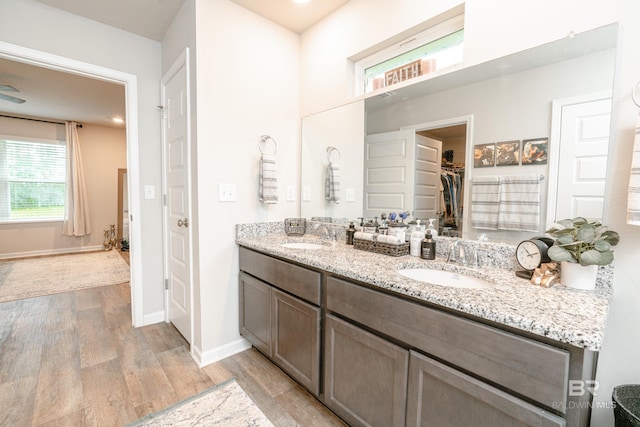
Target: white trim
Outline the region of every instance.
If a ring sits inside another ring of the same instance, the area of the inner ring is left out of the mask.
[[[612,93],[607,91],[588,94],[574,97],[558,99],[552,101],[552,110],[551,133],[549,141],[548,154],[548,179],[547,196],[546,229],[549,229],[555,220],[555,216],[556,208],[559,167],[559,158],[561,137],[562,119],[562,109],[567,106],[608,99],[612,99]]]
[[[360,55],[350,58],[354,75],[354,93],[356,96],[365,94],[364,85],[364,78],[365,70],[410,51],[416,48],[427,44],[458,31],[464,29],[464,11],[454,16],[433,24],[427,28],[417,29],[415,33],[408,34],[404,33],[402,40],[397,40],[397,36],[392,38],[381,44],[375,52],[367,56],[357,59]]]
[[[163,310],[144,315],[143,323],[142,327],[143,326],[160,323],[165,321],[165,312],[166,311]]]
[[[418,124],[402,127],[401,130],[408,129],[412,129],[416,132],[458,125],[462,124],[466,124],[466,137],[464,187],[464,197],[463,206],[470,206],[470,199],[471,191],[467,191],[470,187],[473,173],[472,168],[474,158],[473,145],[474,147],[473,134],[473,130],[474,114],[456,117]],[[462,222],[463,226],[462,233],[462,237],[468,235],[470,230],[470,209],[464,209]]]
[[[126,114],[127,156],[131,245],[130,253],[131,277],[131,295],[132,317],[133,326],[140,326],[144,322],[142,276],[141,238],[139,168],[138,111],[138,102],[137,79],[136,75],[36,50],[0,41],[0,57],[37,66],[124,85],[125,91]]]
[[[32,251],[22,252],[6,253],[0,254],[0,259],[21,258],[44,256],[75,253],[101,251],[105,248],[101,245],[97,245],[95,246],[87,246],[72,248],[45,250]]]
[[[251,343],[243,338],[239,339],[202,353],[200,349],[193,345],[191,345],[191,355],[194,360],[201,368],[251,348]]]
[[[192,165],[191,158],[192,154],[191,127],[191,92],[190,69],[190,52],[187,46],[164,75],[161,80],[161,100],[163,104],[166,96],[166,85],[179,70],[184,66],[186,77],[186,107],[187,133],[186,137],[187,143],[187,178],[189,189],[193,188],[191,175]],[[189,265],[190,309],[190,337],[188,341],[192,344],[195,340],[193,335],[195,330],[194,307],[194,267],[193,263],[194,245],[193,226],[187,228],[189,240]],[[169,277],[168,264],[169,253],[167,233],[169,229],[167,224],[168,212],[168,205],[165,205],[163,199],[163,268],[165,281]],[[162,188],[163,198],[167,193],[167,169],[166,134],[165,130],[167,117],[163,111],[162,118]],[[169,322],[169,292],[165,290],[164,311],[165,321]],[[187,216],[194,225],[191,198],[190,196],[187,205]],[[195,346],[191,345],[192,356]]]

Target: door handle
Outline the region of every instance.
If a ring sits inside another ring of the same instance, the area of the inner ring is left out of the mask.
[[[185,228],[189,226],[189,223],[188,218],[183,219],[185,220],[180,219],[177,221],[178,227],[180,227],[184,226]]]

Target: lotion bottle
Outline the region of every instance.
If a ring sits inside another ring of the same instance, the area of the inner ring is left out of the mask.
[[[429,224],[427,228],[427,230],[431,232],[432,237],[436,237],[438,236],[438,232],[435,227],[434,223],[435,219],[429,219]]]
[[[425,237],[425,232],[421,230],[425,227],[420,225],[420,220],[416,220],[417,224],[416,228],[412,232],[410,238],[410,255],[418,257],[422,256],[421,255],[421,250],[422,241]]]

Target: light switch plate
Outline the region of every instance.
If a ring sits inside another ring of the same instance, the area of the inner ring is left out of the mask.
[[[229,202],[230,201],[236,201],[236,188],[235,184],[227,183],[219,183],[219,201]]]
[[[311,199],[311,190],[309,186],[304,186],[303,189],[303,201],[310,201]]]

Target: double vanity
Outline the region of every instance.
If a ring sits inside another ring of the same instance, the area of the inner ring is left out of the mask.
[[[439,237],[436,261],[428,261],[407,255],[394,257],[358,250],[345,244],[343,239],[328,241],[313,235],[286,237],[280,223],[238,225],[240,284],[240,332],[247,340],[350,425],[395,426],[585,426],[589,425],[592,386],[611,293],[611,270],[601,269],[597,291],[580,291],[562,287],[542,288],[515,276],[514,246],[484,242],[463,242],[478,255],[479,267],[447,263],[447,250],[454,240]]]

